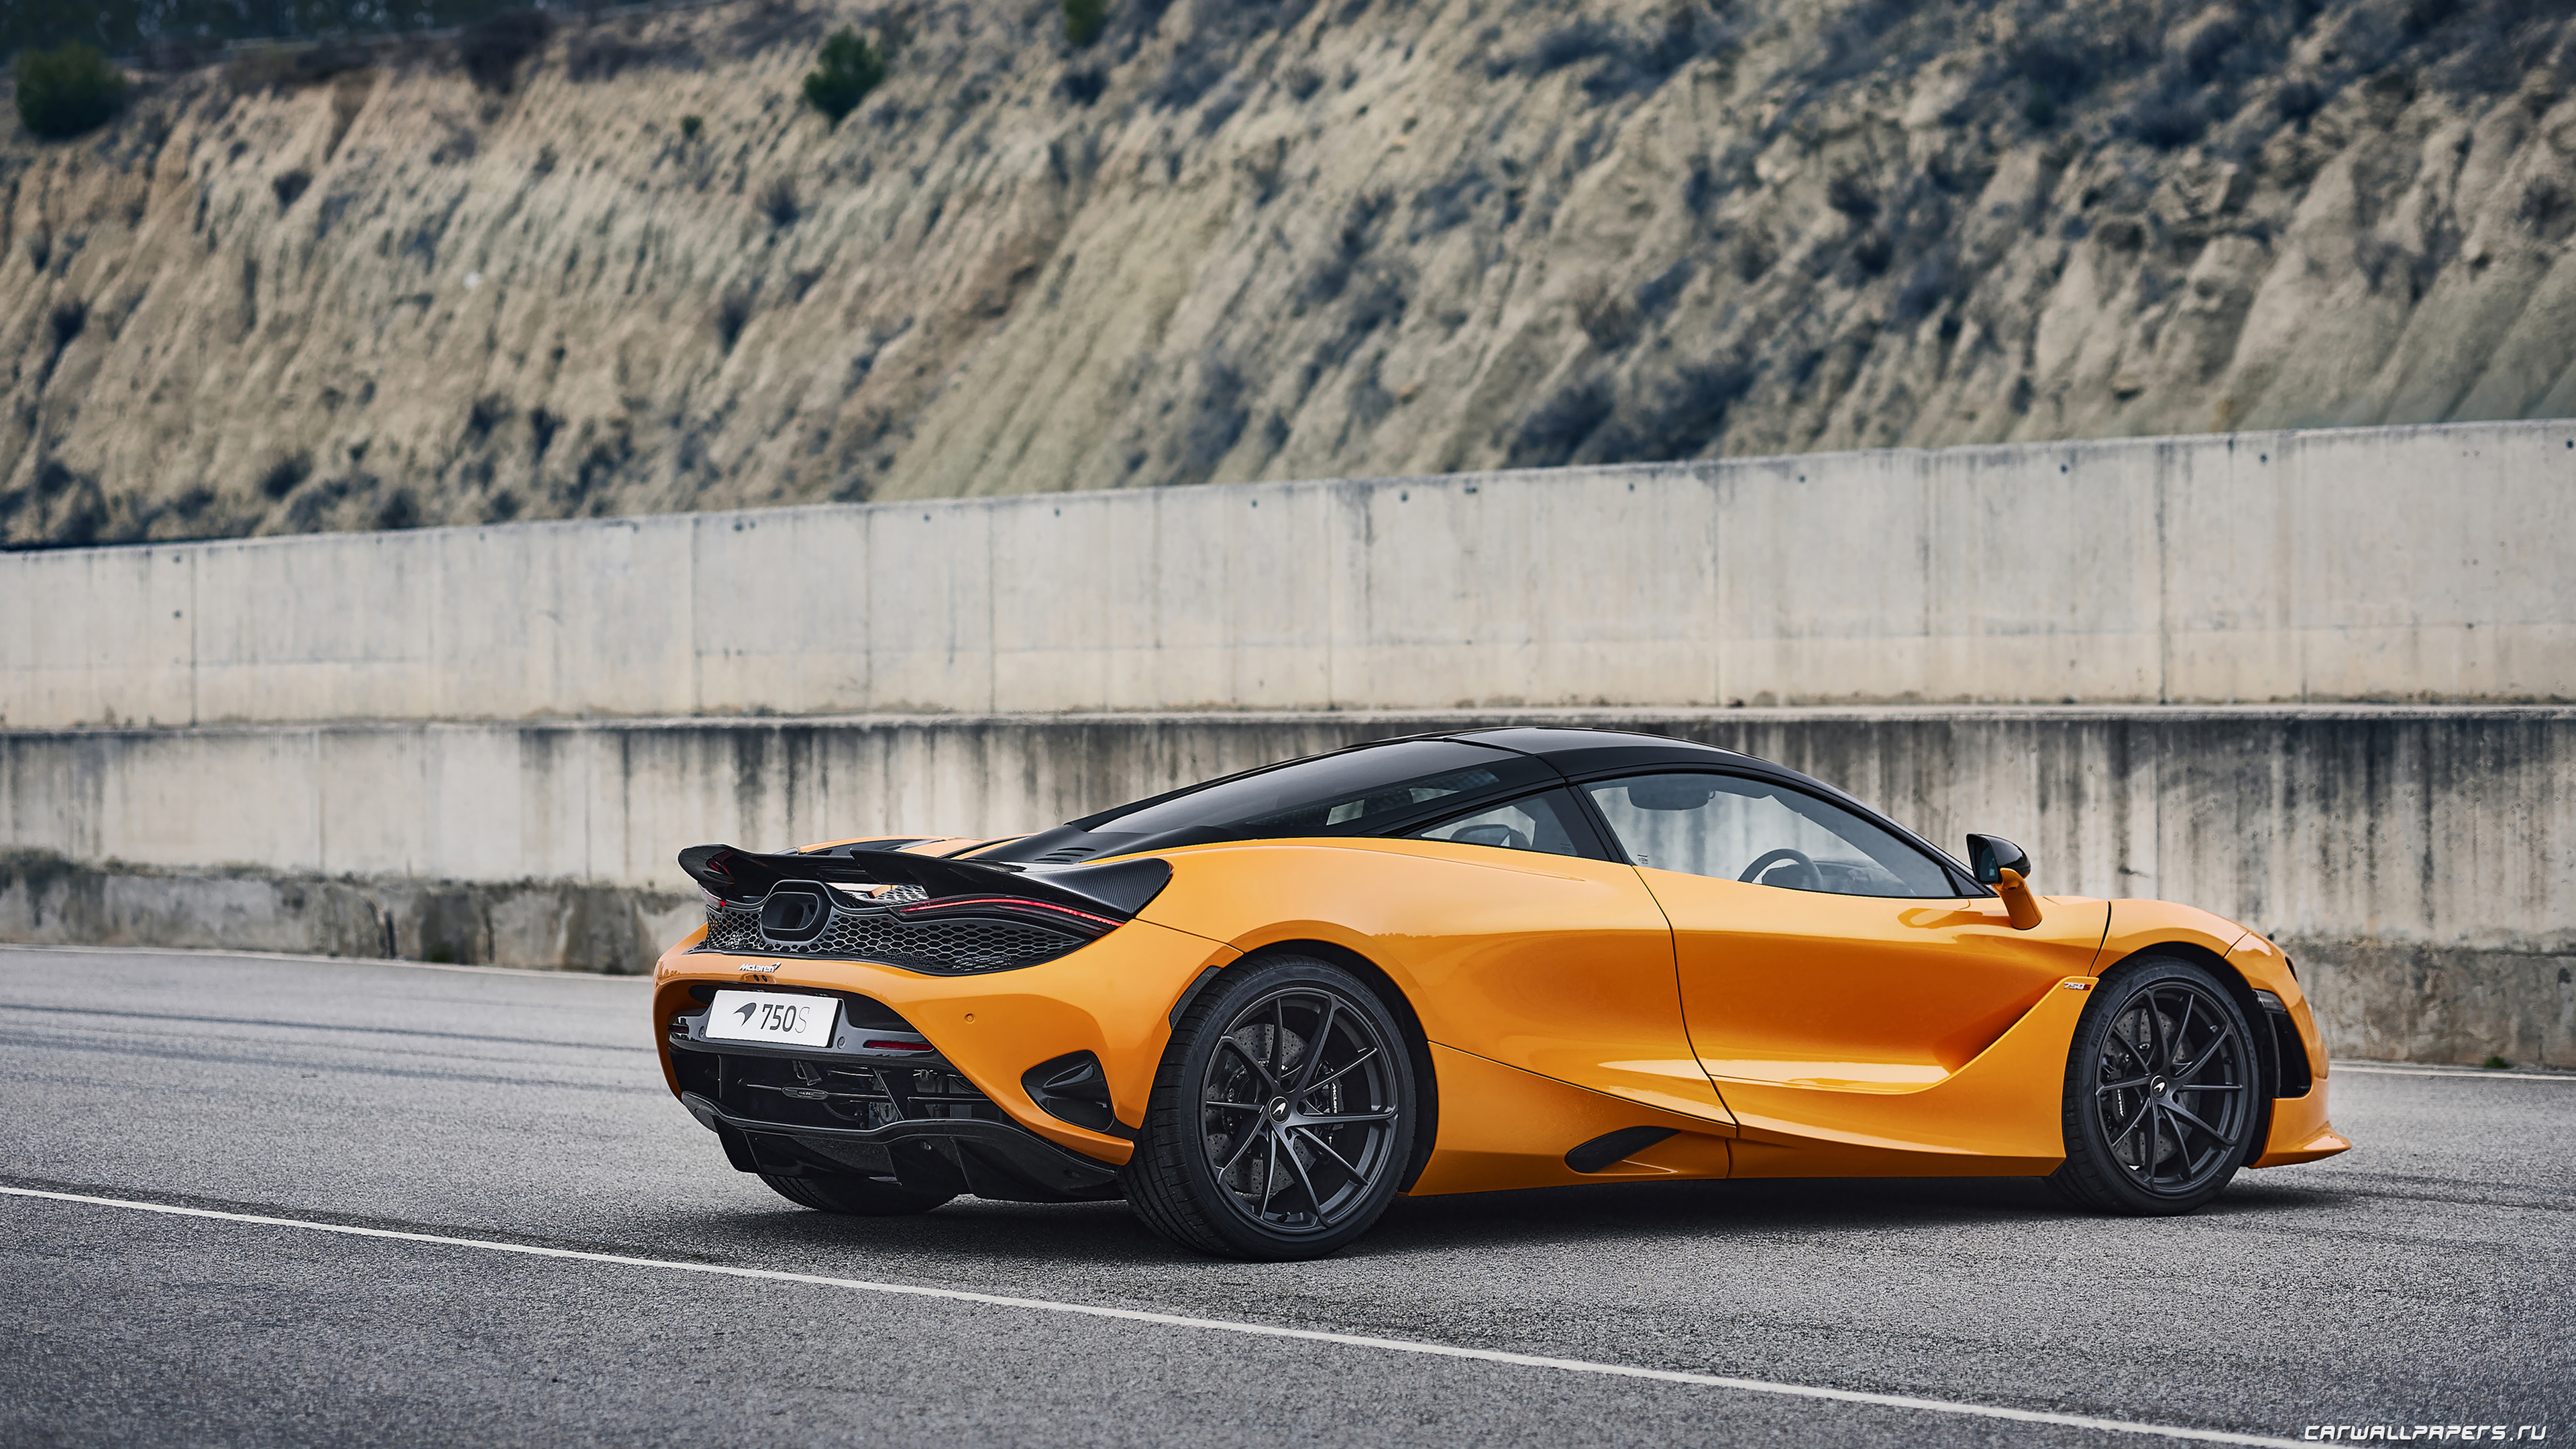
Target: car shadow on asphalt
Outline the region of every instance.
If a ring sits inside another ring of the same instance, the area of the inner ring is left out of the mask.
[[[1627,1249],[1721,1236],[1878,1236],[1917,1230],[2098,1220],[2058,1199],[2042,1180],[2025,1178],[1813,1179],[1615,1184],[1399,1199],[1371,1232],[1335,1256],[1337,1260],[1439,1256],[1616,1241]],[[709,1241],[705,1219],[694,1219],[692,1236],[724,1256],[774,1247],[826,1251],[856,1248],[921,1264],[947,1257],[1047,1265],[1140,1266],[1211,1261],[1155,1237],[1119,1203],[1040,1205],[961,1199],[927,1215],[899,1218],[842,1218],[781,1205],[726,1218],[722,1237]],[[2341,1195],[2308,1189],[2262,1187],[2241,1179],[2203,1214],[2277,1213],[2331,1206]]]
[[[1882,1234],[1917,1229],[2016,1223],[2073,1213],[2036,1179],[1961,1178],[1957,1179],[1789,1179],[1613,1184],[1400,1200],[1374,1233],[1354,1246],[1352,1253],[1432,1251],[1613,1239],[1631,1243],[1738,1235]]]
[[[1703,1238],[1715,1235],[1875,1235],[1944,1228],[2104,1221],[2101,1215],[2066,1203],[2041,1178],[1786,1179],[1617,1184],[1399,1200],[1375,1231],[1347,1251],[1354,1254],[1510,1246],[1520,1243]],[[2254,1186],[2241,1177],[2200,1215],[2278,1212],[2332,1205],[2339,1193]]]

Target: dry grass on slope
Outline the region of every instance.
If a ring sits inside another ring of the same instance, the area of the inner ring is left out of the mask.
[[[560,26],[496,82],[433,45],[154,77],[116,125],[75,142],[0,146],[0,347],[12,361],[0,434],[0,539],[19,545],[618,514],[679,509],[2178,431],[2576,413],[2576,60],[2564,7],[2510,0],[2111,0],[2098,4],[1773,0],[1566,5],[1549,0],[1135,0],[1083,49],[1040,7],[748,3]],[[796,100],[822,36],[846,23],[888,43],[890,79],[837,129]]]

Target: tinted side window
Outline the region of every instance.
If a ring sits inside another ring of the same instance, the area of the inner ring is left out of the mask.
[[[1413,838],[1571,856],[1596,856],[1588,825],[1582,821],[1570,794],[1560,790],[1525,797],[1411,833]]]
[[[1799,791],[1743,777],[1703,773],[1666,773],[1595,782],[1585,787],[1629,858],[1639,866],[1811,891],[1881,897],[1953,897],[1958,893],[1947,872],[1934,860],[1881,827],[1837,805]]]

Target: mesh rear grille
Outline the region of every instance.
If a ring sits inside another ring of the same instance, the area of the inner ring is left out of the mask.
[[[1017,919],[968,917],[906,922],[884,909],[835,908],[833,918],[813,940],[801,943],[772,942],[760,930],[758,905],[709,906],[707,936],[695,951],[861,960],[940,972],[969,973],[1034,965],[1066,954],[1087,942],[1082,938]]]

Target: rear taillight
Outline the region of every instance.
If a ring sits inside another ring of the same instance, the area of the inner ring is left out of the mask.
[[[1099,938],[1123,923],[1113,918],[1049,902],[1020,897],[980,896],[943,898],[897,907],[893,913],[896,919],[909,924],[976,918],[1019,920],[1079,936],[1086,940]]]
[[[755,900],[726,900],[708,893],[708,933],[696,950],[741,955],[756,954],[867,961],[938,974],[970,974],[1035,966],[1071,953],[1114,931],[1124,922],[1116,916],[1050,901],[1005,894],[974,894],[890,903],[807,882],[787,881]]]

